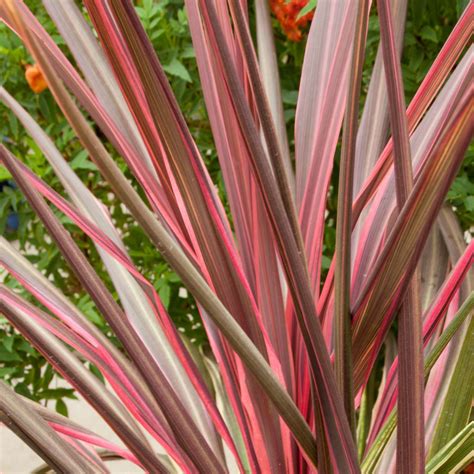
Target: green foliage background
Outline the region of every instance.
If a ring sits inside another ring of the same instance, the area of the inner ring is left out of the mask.
[[[28,111],[46,131],[83,181],[112,211],[112,218],[124,236],[124,241],[136,265],[154,284],[175,322],[188,339],[199,345],[206,344],[206,338],[198,317],[194,300],[188,296],[183,297],[179,279],[162,260],[143,232],[122,208],[103,181],[62,115],[49,91],[36,95],[30,90],[24,78],[24,67],[31,59],[19,40],[4,25],[0,25],[0,78],[2,84]],[[191,130],[223,199],[225,193],[203,100],[184,8],[182,0],[139,0],[137,4],[137,11],[158,53]],[[112,334],[87,294],[83,291],[39,221],[15,186],[3,186],[0,190],[0,232],[16,243],[33,263],[39,267],[103,332],[113,339]],[[454,25],[464,5],[464,0],[410,0],[402,62],[407,101],[412,97]],[[67,414],[66,398],[74,398],[73,390],[57,387],[52,369],[30,345],[0,317],[0,377],[12,384],[16,391],[32,399],[54,404],[59,412]],[[36,173],[58,191],[63,192],[61,186],[38,147],[26,133],[12,113],[0,105],[0,139]],[[289,42],[275,21],[275,29],[285,112],[291,146],[298,86],[305,44]],[[474,224],[474,153],[471,149],[458,176],[447,197],[454,207],[465,230]],[[92,243],[65,218],[60,218],[115,296],[115,292]],[[327,270],[334,248],[335,232],[334,227],[337,198],[337,167],[330,192],[328,226],[326,230],[323,267]],[[374,10],[370,20],[366,66],[364,71],[362,97],[366,95],[379,39],[379,29],[376,14]],[[40,0],[31,0],[26,2],[57,43],[70,58],[67,49],[41,4]],[[7,286],[18,289],[28,299],[33,300],[14,280],[5,276]],[[129,178],[135,183],[123,162],[110,147],[118,162]],[[0,182],[10,179],[7,171],[0,166]],[[18,229],[8,225],[13,213],[18,217]],[[94,367],[89,367],[96,375],[101,376]]]

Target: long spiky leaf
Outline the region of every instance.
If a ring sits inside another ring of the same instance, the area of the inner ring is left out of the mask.
[[[198,295],[209,314],[213,316],[216,323],[232,345],[234,349],[253,372],[256,378],[262,385],[270,398],[279,410],[282,417],[288,424],[297,440],[306,451],[309,458],[315,460],[314,451],[314,440],[309,429],[288,395],[281,387],[271,369],[264,361],[261,355],[232,317],[225,309],[223,305],[209,289],[203,279],[185,258],[184,254],[178,253],[172,240],[162,228],[160,247],[164,249],[163,256],[170,257],[169,249],[174,249],[170,262],[190,290]],[[103,243],[111,241],[102,233]],[[21,177],[22,169],[20,165],[16,164],[18,170]],[[89,223],[89,229],[96,229],[94,225]],[[75,218],[73,214],[69,214],[71,218]],[[97,235],[101,234],[97,229]],[[112,249],[114,244],[110,243]]]
[[[355,438],[355,429],[354,392],[352,370],[352,335],[350,307],[351,263],[352,200],[352,194],[358,118],[360,91],[367,33],[370,1],[364,0],[359,2],[355,27],[350,76],[343,135],[339,177],[338,206],[336,230],[336,243],[335,258],[336,262],[335,277],[334,337],[335,355],[335,372],[339,389],[344,398],[346,413]]]
[[[226,74],[228,86],[232,92],[235,107],[239,117],[240,124],[244,131],[248,146],[252,151],[254,169],[260,183],[283,261],[283,266],[287,274],[287,279],[310,361],[316,388],[316,395],[321,405],[325,407],[323,411],[323,418],[331,450],[341,469],[357,469],[356,453],[347,420],[344,415],[342,401],[336,394],[335,383],[321,332],[318,318],[316,314],[307,272],[303,257],[299,251],[295,237],[291,229],[291,224],[284,210],[284,205],[258,136],[257,131],[253,129],[249,111],[246,106],[240,84],[229,60],[229,53],[225,47],[214,7],[210,1],[205,1],[204,17],[208,19],[211,30],[215,36],[215,43],[221,55],[221,64]]]
[[[462,325],[464,321],[468,318],[474,307],[474,295],[471,295],[464,303],[458,311],[456,315],[449,325],[444,331],[425,359],[424,366],[424,379],[426,381],[432,368],[434,367],[435,363],[451,340]],[[394,408],[382,427],[373,443],[363,459],[362,468],[362,473],[373,473],[385,446],[397,425],[397,418],[396,409]]]
[[[424,241],[430,230],[433,220],[441,206],[444,195],[454,177],[468,145],[471,132],[471,102],[468,96],[459,107],[450,130],[439,143],[432,159],[426,163],[414,188],[393,227],[384,247],[372,269],[370,276],[364,289],[353,308],[355,322],[353,346],[355,351],[356,386],[360,386],[364,377],[361,371],[362,367],[373,364],[374,351],[371,356],[367,350],[374,342],[381,345],[381,339],[367,337],[371,329],[366,327],[368,320],[361,316],[367,310],[371,313],[376,310],[378,314],[385,314],[388,309],[393,316],[396,306],[390,306],[400,302],[400,297],[406,289],[409,278],[412,274],[422,250]],[[383,297],[383,303],[379,298],[388,291],[392,298]],[[406,264],[410,264],[411,272],[406,271]],[[404,261],[403,271],[399,264]],[[383,275],[384,283],[380,284]],[[389,261],[394,263],[390,266]]]
[[[0,381],[0,419],[11,429],[16,433],[28,444],[52,467],[60,472],[76,472],[93,473],[98,472],[97,467],[92,464],[82,457],[70,446],[36,413],[9,387],[2,381]]]
[[[116,407],[113,399],[105,393],[106,389],[95,376],[85,369],[75,356],[71,353],[50,334],[39,326],[30,318],[24,316],[28,313],[42,315],[37,308],[32,307],[25,302],[21,302],[19,298],[6,289],[1,289],[2,295],[2,311],[10,320],[54,366],[58,370],[79,390],[92,406],[98,410],[104,418],[141,462],[143,466],[161,465],[150,446],[133,431]]]
[[[121,309],[114,300],[87,260],[81,253],[72,239],[37,192],[29,187],[18,166],[3,148],[2,153],[2,160],[9,169],[16,181],[52,236],[81,283],[91,296],[100,310],[124,345],[127,351],[135,360],[136,364],[171,426],[174,426],[174,434],[183,444],[188,454],[198,466],[217,469],[218,473],[223,469],[199,431],[195,427],[187,412],[177,398],[170,384],[164,376],[161,370],[152,359],[148,351],[143,346]]]
[[[399,349],[399,390],[397,448],[397,472],[411,471],[418,474],[423,473],[424,457],[424,411],[422,365],[423,358],[421,309],[419,272],[416,268],[399,313],[398,345]],[[394,165],[398,209],[403,207],[413,187],[413,176],[411,152],[405,106],[401,67],[396,47],[390,1],[378,0],[378,9],[381,27],[381,39],[387,85],[391,129],[394,146]]]

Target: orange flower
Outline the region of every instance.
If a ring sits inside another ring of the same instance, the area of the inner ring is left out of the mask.
[[[474,462],[473,462],[470,464],[461,471],[461,474],[469,474],[474,473]]]
[[[26,80],[33,91],[38,94],[44,91],[48,86],[46,81],[39,66],[35,64],[36,65],[26,65],[25,76]]]
[[[284,32],[289,40],[297,42],[301,40],[303,32],[302,31],[313,17],[314,12],[313,11],[299,18],[298,17],[301,10],[305,7],[309,0],[270,0],[270,6],[273,13],[281,25]]]

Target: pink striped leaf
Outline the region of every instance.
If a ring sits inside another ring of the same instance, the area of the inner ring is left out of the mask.
[[[400,297],[404,292],[411,272],[406,269],[407,263],[412,270],[421,253],[423,243],[428,234],[433,219],[439,211],[446,192],[462,160],[464,152],[468,144],[471,131],[470,110],[471,101],[468,95],[457,109],[451,125],[442,140],[439,141],[432,158],[424,166],[412,192],[393,228],[383,250],[371,272],[371,276],[354,307],[354,335],[356,386],[363,382],[362,367],[371,366],[374,357],[383,339],[382,335],[389,328],[386,323],[376,336],[367,325],[368,320],[373,329],[375,315],[382,319],[393,313],[400,301]],[[379,299],[384,292],[383,301]],[[404,262],[403,271],[400,263]],[[386,298],[387,291],[391,298]]]
[[[154,462],[155,456],[148,444],[131,429],[121,413],[114,406],[116,402],[111,401],[103,384],[80,363],[78,359],[47,331],[40,326],[35,324],[28,315],[36,314],[41,317],[40,310],[21,300],[8,290],[2,289],[2,311],[18,329],[22,331],[34,345],[70,383],[78,389],[93,407],[97,409],[144,466],[149,465]],[[176,456],[178,463],[180,457]]]
[[[255,347],[250,345],[250,340],[243,338],[243,333],[239,333],[230,325],[231,329],[220,323],[220,329],[234,344],[235,349],[246,363],[258,373],[264,387],[272,400],[281,412],[282,416],[289,424],[295,437],[311,458],[313,440],[308,438],[309,431],[305,427],[304,421],[295,409],[290,400],[278,384],[277,379],[268,366],[265,366],[260,355],[258,357]],[[32,184],[39,185],[43,193],[47,190],[48,199],[54,197],[55,204],[62,210],[67,213],[70,218],[80,223],[84,231],[90,232],[91,236],[125,264],[129,262],[116,245],[93,224],[79,215],[66,201],[55,193],[38,178],[24,167],[25,166],[17,162],[16,166],[19,173],[17,177],[21,176]],[[220,306],[216,314],[222,314],[225,310]],[[130,267],[132,273],[137,270]],[[190,280],[189,286],[194,287]],[[182,279],[187,283],[186,277]],[[244,345],[245,349],[239,350]],[[219,322],[218,317],[214,321]],[[213,315],[216,310],[212,310]],[[226,318],[231,318],[229,314]],[[242,338],[242,343],[238,338]]]
[[[76,450],[72,448],[33,410],[23,401],[21,397],[17,394],[1,380],[0,382],[0,418],[4,422],[55,470],[66,472],[94,472],[94,465],[89,462],[81,456]]]
[[[217,448],[218,442],[210,420],[190,382],[182,365],[176,362],[176,353],[181,354],[180,359],[186,364],[187,370],[191,372],[206,405],[212,407],[212,402],[203,382],[189,356],[184,355],[186,352],[172,323],[152,285],[144,279],[136,281],[124,267],[99,247],[99,253],[117,290],[127,315],[145,344],[150,348],[155,359],[169,379],[172,380],[182,401],[186,404],[199,427]],[[11,108],[26,127],[45,154],[58,176],[79,210],[103,231],[123,250],[123,244],[102,204],[98,202],[87,188],[77,177],[60,155],[52,142],[20,105],[2,89],[0,89],[0,98]],[[216,409],[212,410],[216,421],[222,426]],[[153,295],[151,304],[147,298],[147,293]],[[160,321],[167,327],[166,331],[161,327]],[[146,285],[146,292],[139,286]],[[170,344],[168,337],[175,343]],[[173,344],[177,351],[173,350]],[[229,439],[226,434],[224,438]]]
[[[92,445],[106,449],[116,454],[120,457],[139,465],[139,462],[133,454],[128,450],[110,441],[64,416],[26,398],[23,400],[50,425],[55,431],[76,439],[82,441],[84,441]]]
[[[313,290],[317,296],[319,289],[323,231],[327,192],[333,165],[333,161],[342,121],[347,90],[351,47],[357,6],[355,2],[347,1],[334,2],[330,0],[323,0],[318,3],[312,23],[306,48],[296,113],[295,132],[296,198],[303,237],[305,243]]]
[[[442,319],[454,296],[461,286],[473,262],[474,243],[472,241],[456,264],[431,306],[426,312],[424,316],[423,339],[426,348],[433,336],[436,327],[442,323]],[[388,375],[382,397],[382,404],[378,411],[377,417],[372,427],[369,442],[369,446],[381,428],[382,424],[386,421],[387,417],[395,405],[397,396],[396,373],[399,359],[395,358]]]

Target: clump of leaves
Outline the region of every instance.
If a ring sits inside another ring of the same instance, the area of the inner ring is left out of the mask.
[[[35,306],[4,285],[0,308],[6,317],[104,418],[124,444],[112,444],[85,428],[24,399],[0,383],[2,417],[56,470],[68,472],[107,472],[108,468],[92,446],[105,448],[151,472],[387,472],[393,470],[419,473],[437,466],[464,462],[465,438],[471,407],[471,380],[466,382],[472,345],[472,263],[474,242],[466,246],[452,210],[442,205],[462,163],[472,135],[472,99],[469,88],[473,46],[468,46],[474,5],[468,6],[406,109],[400,55],[405,9],[401,2],[392,13],[390,0],[377,1],[381,38],[360,123],[358,116],[370,2],[319,0],[306,45],[295,116],[294,155],[290,152],[268,11],[257,7],[256,18],[260,55],[257,59],[245,9],[238,0],[228,0],[225,10],[211,0],[187,0],[186,5],[199,74],[232,218],[228,215],[140,18],[128,0],[84,1],[94,32],[73,0],[43,0],[76,61],[80,74],[20,0],[0,3],[0,16],[21,38],[43,72],[54,97],[91,161],[133,222],[122,233],[114,226],[113,209],[97,198],[63,158],[48,135],[3,87],[0,99],[11,109],[48,160],[68,198],[64,198],[4,146],[0,147],[0,158],[83,288],[121,345],[120,351],[83,313],[66,295],[4,239],[0,239],[3,266],[42,306]],[[209,341],[209,351],[196,351],[181,334],[167,310],[168,294],[158,282],[164,272],[144,259],[137,265],[132,255],[142,247],[125,245],[131,227],[139,226],[195,299],[200,321],[189,315],[193,324],[203,324]],[[342,131],[337,197],[336,251],[324,282],[321,276],[326,203],[341,127]],[[81,250],[76,228],[94,242],[97,260]],[[97,368],[108,385],[93,375],[84,361]],[[142,188],[138,192],[125,174],[132,173]],[[381,350],[385,349],[382,380],[378,375]],[[118,166],[111,149],[124,160]],[[102,131],[99,137],[90,120]]]
[[[177,324],[191,341],[206,345],[206,337],[202,327],[196,320],[198,313],[193,299],[180,297],[181,282],[174,272],[169,269],[141,229],[104,184],[96,166],[91,161],[47,89],[38,95],[34,94],[24,77],[25,65],[34,62],[20,40],[5,24],[0,23],[0,49],[3,56],[0,68],[2,86],[11,93],[28,112],[52,137],[57,148],[78,176],[97,197],[108,205],[115,225],[124,235],[124,244],[137,250],[131,253],[137,266],[146,276],[155,278],[155,286]],[[202,99],[192,45],[182,2],[154,2],[144,1],[137,11],[156,48],[160,50],[165,66],[178,62],[185,71],[185,78],[175,74],[172,66],[166,67],[178,100],[187,117],[215,181],[223,188],[213,146],[211,133]],[[0,233],[10,240],[17,242],[29,259],[63,291],[72,297],[73,301],[90,320],[106,334],[112,333],[88,295],[84,295],[74,274],[68,270],[68,266],[55,245],[47,236],[42,225],[15,184],[6,168],[0,166]],[[62,188],[46,158],[31,137],[23,133],[21,124],[11,110],[3,107],[0,111],[1,118],[0,133],[2,140],[16,154],[24,157],[24,162],[58,192],[62,192]],[[30,382],[34,377],[29,375],[30,368],[35,370],[35,377],[44,372],[45,360],[37,351],[22,354],[22,365],[10,360],[1,376],[23,394],[37,401],[46,401]],[[74,60],[53,22],[39,1],[28,2],[29,7],[70,61]],[[65,224],[104,280],[112,287],[108,275],[100,265],[100,257],[92,244],[66,219]],[[9,325],[1,324],[0,340],[14,335],[20,342],[21,338]],[[27,293],[6,274],[5,283],[31,301]],[[120,166],[139,191],[133,176],[110,146]],[[56,381],[47,377],[44,382],[52,389]]]

